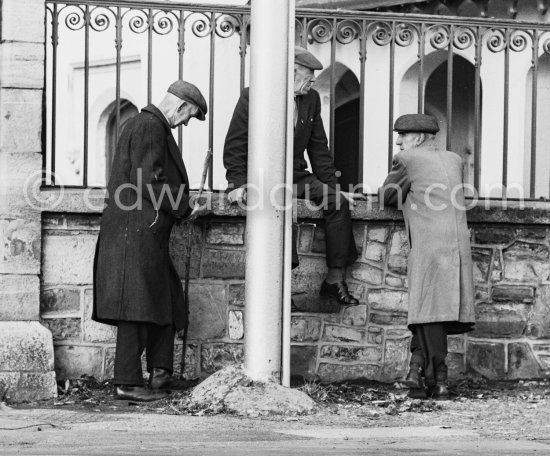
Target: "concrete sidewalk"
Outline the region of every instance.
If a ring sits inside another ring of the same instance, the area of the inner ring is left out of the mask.
[[[493,436],[483,436],[474,430],[447,426],[367,427],[354,419],[328,426],[319,424],[310,418],[249,419],[223,415],[202,417],[152,414],[88,412],[51,409],[16,410],[5,408],[0,410],[0,454],[43,455],[130,455],[142,454],[157,455],[329,455],[357,455],[361,454],[402,455],[407,453],[437,455],[550,455],[550,441],[500,440]]]

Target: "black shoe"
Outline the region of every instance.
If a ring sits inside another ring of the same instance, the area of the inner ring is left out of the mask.
[[[448,400],[450,397],[450,395],[447,384],[442,382],[438,382],[431,390],[431,395],[433,399],[444,400]]]
[[[412,399],[426,399],[429,397],[425,388],[410,388],[409,390],[408,397]]]
[[[330,284],[325,281],[321,284],[320,295],[322,296],[336,299],[340,304],[351,306],[359,305],[359,301],[350,294],[348,290],[346,282],[342,281],[334,284]]]
[[[115,391],[115,399],[130,400],[140,402],[147,402],[159,400],[168,397],[168,393],[164,391],[156,391],[148,389],[142,386],[117,385]]]
[[[403,383],[410,388],[415,389],[424,389],[424,384],[422,376],[422,367],[417,364],[411,364],[410,369]]]
[[[185,390],[194,386],[198,383],[197,379],[192,380],[178,379],[172,376],[172,375],[168,370],[160,368],[153,368],[149,375],[148,386],[154,390],[166,390],[170,391],[175,390]]]

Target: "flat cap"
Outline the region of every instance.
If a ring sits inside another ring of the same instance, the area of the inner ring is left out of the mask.
[[[324,67],[319,60],[310,52],[304,48],[297,46],[295,48],[295,63],[303,66],[312,70],[320,70]]]
[[[433,116],[424,114],[407,114],[399,117],[394,124],[394,131],[401,133],[406,132],[422,132],[435,134],[440,130],[437,119]]]
[[[195,105],[199,108],[199,112],[196,117],[201,121],[205,121],[205,115],[207,112],[207,105],[205,100],[199,89],[194,85],[188,82],[181,80],[177,80],[170,85],[167,91],[172,94],[183,100],[191,103]]]

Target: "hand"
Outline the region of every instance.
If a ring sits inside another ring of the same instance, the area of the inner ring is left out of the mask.
[[[364,201],[367,199],[366,196],[360,193],[355,193],[340,191],[341,195],[345,198],[351,203],[355,206],[357,205],[357,201]]]
[[[187,219],[192,221],[196,219],[197,217],[206,215],[209,211],[208,204],[208,200],[205,198],[201,198],[200,200],[196,200],[192,203],[193,205],[193,209],[191,213]]]
[[[247,194],[246,189],[242,187],[241,187],[231,191],[228,195],[228,200],[230,204],[246,204],[246,200]]]

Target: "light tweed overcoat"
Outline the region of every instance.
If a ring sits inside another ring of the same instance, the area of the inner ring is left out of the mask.
[[[380,196],[386,205],[397,205],[401,202],[410,248],[408,263],[409,295],[408,325],[437,322],[449,322],[448,333],[460,333],[469,330],[474,320],[474,285],[469,232],[467,226],[462,180],[462,159],[453,152],[439,150],[429,142],[416,148],[401,152],[394,157],[392,169],[380,190]]]

